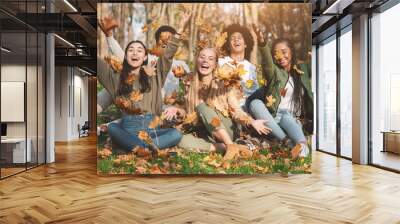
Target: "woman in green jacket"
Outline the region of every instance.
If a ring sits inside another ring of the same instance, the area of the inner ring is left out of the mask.
[[[250,113],[257,119],[267,120],[267,125],[271,130],[271,134],[277,139],[282,140],[289,138],[293,146],[298,143],[302,149],[295,155],[306,156],[310,153],[307,144],[307,140],[304,133],[303,128],[308,134],[312,134],[313,106],[313,98],[311,84],[311,73],[308,64],[296,64],[296,58],[293,46],[289,40],[283,39],[279,39],[274,42],[271,48],[267,45],[263,36],[259,29],[255,28],[262,60],[262,66],[266,81],[266,84],[253,93],[246,101],[246,105]]]

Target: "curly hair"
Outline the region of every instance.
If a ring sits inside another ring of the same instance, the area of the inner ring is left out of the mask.
[[[224,29],[222,33],[227,32],[228,38],[224,45],[222,47],[223,50],[229,54],[231,53],[230,45],[230,41],[229,40],[231,37],[233,33],[237,32],[241,34],[242,34],[245,43],[247,47],[245,49],[245,59],[250,60],[250,55],[253,49],[254,43],[253,37],[252,36],[248,28],[245,27],[240,25],[241,24],[232,24],[230,25]]]

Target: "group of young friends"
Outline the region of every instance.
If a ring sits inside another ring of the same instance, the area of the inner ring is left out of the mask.
[[[162,26],[155,32],[156,48],[161,53],[157,56],[150,54],[146,46],[140,41],[133,41],[128,44],[124,52],[113,36],[113,29],[119,25],[111,17],[101,18],[100,26],[106,37],[110,53],[123,61],[120,73],[115,72],[102,58],[98,58],[97,78],[104,87],[98,94],[98,113],[113,103],[122,111],[122,118],[108,124],[106,129],[112,141],[113,147],[128,153],[137,146],[160,150],[176,146],[188,150],[195,149],[207,152],[217,151],[224,153],[224,159],[229,160],[250,153],[253,148],[250,144],[239,144],[238,126],[247,130],[251,130],[263,138],[274,138],[280,141],[287,141],[290,147],[297,148],[296,156],[306,157],[310,152],[304,130],[308,128],[302,124],[313,120],[313,99],[311,89],[311,74],[308,64],[296,64],[295,50],[290,41],[283,39],[276,40],[270,47],[263,34],[256,26],[251,27],[258,38],[254,38],[249,29],[238,24],[233,24],[225,28],[228,38],[222,47],[228,55],[220,58],[217,49],[209,47],[202,48],[195,57],[194,70],[190,71],[185,62],[174,59],[182,36],[192,15],[186,11],[182,17],[178,30],[168,26]],[[203,137],[189,133],[182,134],[177,128],[148,127],[156,116],[162,116],[165,120],[172,121],[178,117],[185,117],[196,112],[200,122],[196,125],[199,129],[207,130],[207,136]],[[171,70],[177,66],[182,66],[186,73],[192,76],[185,89],[183,106],[165,105],[163,98],[179,88],[179,80]],[[243,69],[239,87],[228,87],[215,75],[217,68],[225,65],[234,66],[241,65]],[[249,62],[255,41],[257,41],[265,84],[260,84],[257,80],[256,66]],[[144,130],[153,141],[144,141],[137,135]],[[133,101],[129,101],[135,93],[140,98]],[[306,132],[312,134],[312,125]],[[119,99],[129,99],[123,102]]]

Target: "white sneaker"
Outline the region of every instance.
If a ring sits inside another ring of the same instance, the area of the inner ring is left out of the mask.
[[[307,144],[302,143],[301,146],[301,150],[299,156],[302,157],[306,157],[308,156],[310,152],[309,148]]]

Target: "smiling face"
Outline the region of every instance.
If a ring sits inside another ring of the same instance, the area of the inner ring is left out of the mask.
[[[134,42],[135,43],[130,44],[128,47],[125,57],[125,59],[129,65],[135,69],[143,65],[144,62],[147,58],[146,50],[142,44]]]
[[[247,47],[245,43],[244,38],[242,34],[238,32],[234,32],[230,37],[229,39],[230,43],[230,47],[231,53],[240,53],[244,52],[246,47]]]
[[[290,69],[292,58],[292,54],[291,50],[288,46],[286,42],[280,42],[275,45],[274,52],[274,57],[276,61],[281,67],[286,69]]]
[[[197,69],[199,74],[203,76],[211,74],[216,67],[217,63],[217,56],[215,50],[211,48],[206,48],[201,50],[197,59]]]

